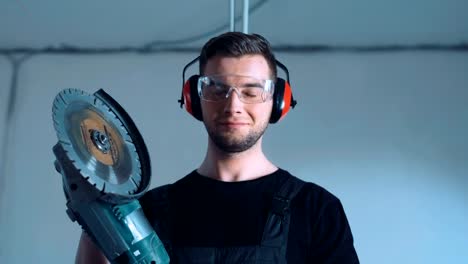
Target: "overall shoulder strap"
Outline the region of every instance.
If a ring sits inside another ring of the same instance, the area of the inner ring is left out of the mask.
[[[281,247],[282,245],[286,245],[289,227],[290,213],[290,204],[293,199],[299,192],[306,182],[292,175],[288,175],[288,177],[282,185],[277,193],[274,194],[271,207],[264,230],[261,245],[267,247]]]

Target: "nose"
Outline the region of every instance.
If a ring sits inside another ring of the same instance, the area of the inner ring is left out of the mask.
[[[232,86],[226,95],[225,107],[224,108],[225,113],[240,113],[242,110],[243,103],[242,102],[240,99],[238,91],[233,87]]]

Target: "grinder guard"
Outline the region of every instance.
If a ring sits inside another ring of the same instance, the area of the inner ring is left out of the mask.
[[[134,123],[122,107],[109,95],[101,89],[92,95],[77,89],[67,89],[60,92],[55,98],[52,109],[54,125],[59,142],[52,148],[56,158],[54,165],[57,171],[61,173],[67,208],[66,212],[72,221],[77,221],[83,229],[94,241],[111,263],[129,263],[136,264],[169,263],[169,257],[162,243],[146,219],[138,200],[148,189],[151,175],[150,159],[146,146]]]

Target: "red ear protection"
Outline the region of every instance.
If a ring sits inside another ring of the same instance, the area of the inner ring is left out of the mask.
[[[283,79],[277,77],[277,81],[275,85],[275,89],[273,97],[273,101],[272,112],[270,118],[270,123],[275,123],[282,119],[288,112],[290,108],[295,106],[296,102],[292,99],[292,92],[289,83]]]
[[[198,61],[199,57],[196,57],[183,68],[183,87],[181,97],[178,101],[181,109],[185,103],[185,110],[198,120],[202,121],[203,119],[198,91],[198,87],[197,89],[199,75],[194,75],[190,77],[186,82],[185,79],[185,73],[188,67],[189,67],[193,64]]]
[[[186,111],[196,118],[197,120],[201,121],[203,120],[200,102],[200,98],[198,92],[197,86],[199,75],[192,75],[184,84],[182,94],[182,98],[181,107],[185,102],[185,107]]]
[[[289,112],[290,108],[294,108],[297,103],[293,98],[292,91],[289,82],[289,73],[285,65],[284,65],[276,59],[276,63],[278,67],[285,71],[287,77],[287,81],[281,78],[277,78],[274,93],[272,98],[273,102],[272,111],[269,123],[275,123],[280,120]],[[181,97],[178,101],[181,108],[185,103],[185,110],[199,121],[203,121],[200,99],[198,92],[198,83],[199,75],[193,75],[185,82],[185,72],[187,68],[197,61],[198,61],[199,57],[197,57],[186,65],[183,70],[183,88]]]

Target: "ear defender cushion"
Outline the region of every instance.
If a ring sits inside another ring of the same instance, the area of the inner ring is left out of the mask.
[[[277,78],[277,81],[275,85],[275,89],[273,97],[273,103],[271,116],[269,122],[273,124],[277,122],[283,118],[287,114],[290,109],[292,101],[292,93],[291,88],[288,82],[281,78]]]
[[[185,83],[183,89],[183,94],[185,107],[186,111],[196,118],[197,120],[202,121],[203,119],[201,107],[200,102],[200,98],[198,92],[197,84],[198,84],[199,75],[192,75]]]

